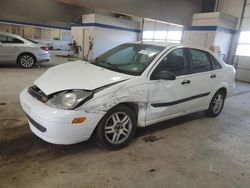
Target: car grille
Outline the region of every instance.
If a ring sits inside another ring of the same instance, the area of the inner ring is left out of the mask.
[[[48,101],[49,97],[44,93],[36,86],[31,86],[33,87],[29,87],[28,90],[29,93],[38,100],[44,103]]]

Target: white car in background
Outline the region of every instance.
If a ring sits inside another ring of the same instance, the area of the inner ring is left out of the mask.
[[[20,95],[21,104],[26,114],[31,130],[38,136],[48,142],[58,144],[72,144],[89,139],[92,134],[98,145],[108,149],[119,149],[126,146],[133,137],[137,127],[144,127],[162,121],[198,111],[205,111],[207,115],[215,117],[220,113],[223,107],[225,98],[231,93],[234,87],[235,70],[233,66],[227,65],[214,54],[206,49],[176,44],[168,45],[160,45],[141,43],[127,43],[114,48],[95,59],[93,63],[78,61],[57,66],[50,69],[34,82],[34,86],[24,89]]]
[[[24,39],[24,38],[18,35],[7,33],[0,32],[0,62],[14,62],[18,63],[21,67],[25,68],[29,68],[33,67],[35,63],[48,62],[50,58],[50,55],[48,51],[48,48],[36,43],[35,42],[28,39]]]

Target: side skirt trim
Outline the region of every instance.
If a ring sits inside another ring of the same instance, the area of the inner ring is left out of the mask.
[[[196,95],[189,97],[174,101],[170,102],[162,103],[158,103],[150,104],[154,107],[163,107],[170,106],[185,102],[199,98],[207,96],[211,93],[209,92],[205,93],[197,95]]]

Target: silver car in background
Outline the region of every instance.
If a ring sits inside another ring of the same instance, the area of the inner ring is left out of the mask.
[[[28,39],[26,39],[18,35],[7,33],[0,32],[0,62],[14,62],[18,63],[21,67],[25,68],[29,68],[33,67],[35,63],[48,62],[50,58],[50,55],[48,51],[48,47],[45,47],[40,44],[35,43],[35,42]]]

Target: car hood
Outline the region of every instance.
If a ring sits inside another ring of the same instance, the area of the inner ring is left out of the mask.
[[[92,90],[114,83],[130,79],[134,77],[129,75],[120,73],[103,68],[89,63],[84,61],[78,61],[72,62],[53,67],[48,70],[40,77],[33,83],[38,87],[47,95],[57,92],[65,90],[77,89]]]

